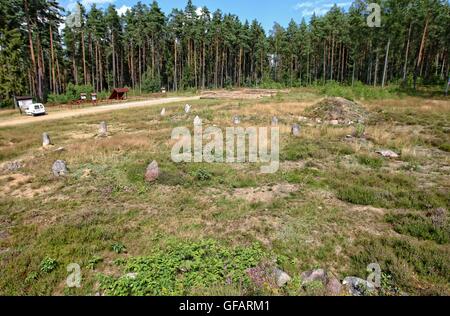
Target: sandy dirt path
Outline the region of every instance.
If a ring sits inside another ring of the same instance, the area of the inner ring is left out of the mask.
[[[131,102],[108,105],[80,109],[59,111],[57,112],[50,112],[48,115],[35,117],[27,116],[22,116],[22,117],[9,120],[0,121],[0,127],[8,127],[27,124],[61,119],[82,116],[102,113],[119,110],[152,106],[160,105],[179,102],[187,102],[201,99],[199,95],[192,97],[176,97],[157,99],[142,101]]]

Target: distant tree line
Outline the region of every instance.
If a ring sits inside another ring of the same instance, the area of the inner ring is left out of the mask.
[[[382,86],[394,81],[406,85],[441,82],[447,79],[449,70],[450,26],[450,6],[447,0],[355,0],[347,12],[335,5],[323,16],[313,15],[308,23],[304,20],[298,25],[293,19],[286,28],[276,23],[268,35],[258,21],[241,21],[236,15],[223,13],[219,10],[211,13],[206,7],[198,8],[189,0],[184,10],[175,9],[166,17],[155,0],[149,6],[140,2],[121,16],[113,4],[103,11],[95,5],[86,9],[80,4],[81,19],[77,25],[59,30],[64,17],[71,13],[64,11],[56,0],[10,0],[0,2],[0,103],[10,104],[14,95],[31,94],[39,100],[46,100],[48,96],[65,93],[68,85],[87,85],[97,92],[125,86],[144,92],[157,91],[162,87],[174,91],[192,88],[197,89],[252,86],[301,86],[332,81],[349,84],[359,81],[369,85]],[[370,28],[366,23],[368,2],[380,3],[382,20],[380,28]]]

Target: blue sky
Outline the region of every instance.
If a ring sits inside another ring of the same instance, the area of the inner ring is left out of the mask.
[[[200,0],[193,0],[194,5],[198,7],[206,5],[211,12],[220,8],[223,12],[237,14],[243,20],[247,19],[250,21],[256,18],[261,22],[266,30],[271,30],[275,21],[286,27],[292,17],[298,23],[304,17],[307,21],[314,12],[320,15],[324,14],[335,4],[347,10],[350,5],[352,0],[307,0],[305,1],[299,0]],[[95,3],[100,7],[105,7],[113,3],[121,13],[138,2],[138,0],[80,0],[84,5],[88,7]],[[188,0],[158,0],[160,6],[166,14],[170,13],[173,8],[184,8]],[[68,10],[74,4],[76,0],[60,0],[61,5]],[[150,4],[153,0],[141,0],[142,3]]]

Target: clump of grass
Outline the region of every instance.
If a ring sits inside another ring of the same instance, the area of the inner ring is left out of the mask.
[[[379,199],[376,192],[372,189],[363,186],[353,185],[351,186],[343,187],[337,190],[337,196],[340,200],[359,205],[374,205]]]
[[[450,152],[450,143],[448,142],[444,143],[442,143],[439,147],[439,149],[444,150],[442,151]]]
[[[363,154],[357,157],[360,164],[367,166],[374,169],[379,169],[383,166],[384,162],[381,158]]]
[[[450,240],[450,227],[448,223],[444,223],[443,227],[438,227],[435,225],[433,225],[432,219],[418,214],[413,214],[409,213],[407,214],[390,214],[386,216],[386,221],[391,224],[392,224],[395,231],[401,234],[409,235],[420,239],[427,240],[432,240],[440,244],[447,244]]]

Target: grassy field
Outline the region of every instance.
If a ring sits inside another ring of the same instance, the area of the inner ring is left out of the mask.
[[[450,199],[450,103],[449,99],[388,95],[360,100],[371,116],[364,126],[365,137],[346,137],[355,133],[356,126],[333,126],[302,118],[307,108],[323,98],[324,91],[300,89],[261,100],[202,100],[194,102],[192,113],[183,113],[183,104],[165,105],[168,115],[160,117],[161,107],[119,111],[93,116],[0,129],[0,164],[20,160],[23,167],[16,171],[0,171],[0,294],[17,295],[260,295],[321,295],[325,291],[319,286],[301,287],[300,272],[316,268],[324,268],[341,280],[347,276],[366,278],[368,264],[376,262],[383,268],[381,295],[450,295],[450,224],[448,214]],[[243,126],[269,126],[272,115],[279,117],[281,132],[281,166],[277,174],[261,175],[256,164],[176,164],[170,160],[172,129],[177,126],[191,126],[195,115],[202,117],[204,125],[231,126],[233,115],[240,115]],[[275,260],[277,265],[292,277],[292,281],[281,290],[265,282],[258,284],[249,280],[247,269]],[[81,265],[82,287],[66,288],[67,267],[71,262]],[[144,181],[145,168],[154,159],[160,164],[161,176],[157,182],[149,184]],[[55,178],[50,171],[56,159],[66,160],[70,173],[66,178]],[[400,154],[399,159],[386,159],[375,153],[380,149],[390,149]],[[107,120],[110,132],[107,138],[97,137],[98,123]],[[41,148],[42,132],[49,132],[55,147]],[[290,136],[290,125],[297,122],[302,126],[301,137]],[[437,208],[445,209],[435,223],[435,213]]]

